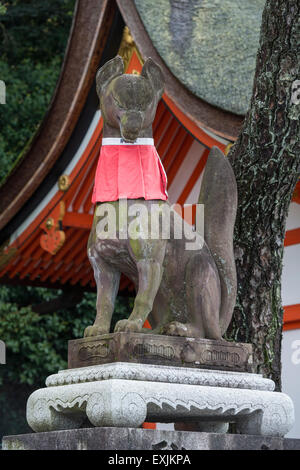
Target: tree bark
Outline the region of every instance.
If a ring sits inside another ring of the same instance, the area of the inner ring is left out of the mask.
[[[267,0],[263,14],[260,39],[251,104],[240,135],[229,155],[237,179],[239,203],[235,229],[235,252],[238,280],[238,289],[237,302],[228,336],[233,340],[253,343],[257,371],[274,380],[279,390],[281,386],[281,347],[283,312],[281,298],[281,284],[282,262],[286,220],[294,187],[299,177],[300,165],[300,127],[299,123],[300,99],[300,71],[300,0]]]

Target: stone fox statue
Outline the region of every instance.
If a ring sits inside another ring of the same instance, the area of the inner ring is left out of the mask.
[[[123,59],[119,55],[105,64],[97,73],[96,82],[104,124],[102,148],[95,183],[93,200],[96,204],[94,219],[88,243],[88,256],[93,267],[97,286],[97,313],[94,325],[85,328],[85,337],[109,333],[121,272],[132,280],[137,290],[133,309],[128,319],[117,321],[114,332],[150,332],[142,327],[147,318],[152,326],[152,333],[220,340],[228,327],[232,316],[236,295],[236,274],[233,251],[233,232],[237,202],[236,182],[230,163],[218,148],[214,146],[209,155],[200,192],[199,203],[204,204],[204,239],[174,211],[171,218],[170,238],[160,236],[155,239],[139,237],[123,237],[124,227],[121,222],[117,222],[116,236],[103,235],[99,227],[104,217],[102,209],[106,207],[106,221],[124,220],[124,210],[129,212],[135,202],[142,206],[146,226],[150,221],[151,208],[156,204],[164,218],[170,205],[167,200],[163,169],[153,145],[152,126],[157,106],[163,92],[164,80],[160,67],[150,58],[144,64],[141,75],[124,74]],[[184,236],[180,239],[173,235],[184,224]],[[187,243],[195,236],[196,240],[193,249],[187,249]],[[151,160],[152,169],[140,170],[141,165],[149,165]],[[146,183],[150,172],[155,178]],[[127,206],[123,204],[127,196]],[[139,179],[144,178],[142,186]],[[134,181],[130,180],[134,173]]]

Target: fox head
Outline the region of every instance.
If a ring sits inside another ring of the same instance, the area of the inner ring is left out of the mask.
[[[139,137],[141,131],[150,127],[154,119],[158,103],[163,93],[164,87],[164,78],[160,67],[150,58],[147,59],[143,67],[140,75],[128,74],[124,74],[124,64],[121,56],[117,56],[109,61],[97,72],[96,79],[96,87],[100,102],[100,106],[104,122],[110,126],[119,129],[121,137],[126,141],[132,143]]]

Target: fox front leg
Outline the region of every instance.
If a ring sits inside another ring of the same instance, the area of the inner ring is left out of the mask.
[[[89,258],[93,267],[95,279],[97,287],[97,302],[96,304],[97,312],[94,324],[86,328],[84,334],[85,337],[94,336],[105,334],[110,332],[111,321],[114,310],[115,301],[119,286],[120,276],[120,272],[113,269],[99,256],[93,256],[89,251]]]
[[[165,254],[166,244],[166,240],[134,240],[135,244],[131,243],[132,252],[136,259],[135,259],[138,272],[138,289],[134,304],[133,310],[128,320],[120,320],[115,327],[115,332],[125,331],[138,332],[142,331],[143,326],[148,316],[152,311],[154,300],[160,286],[163,272],[163,262]]]

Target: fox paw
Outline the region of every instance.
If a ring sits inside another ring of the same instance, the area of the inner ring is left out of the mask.
[[[188,337],[190,334],[190,329],[185,324],[175,321],[172,322],[164,326],[163,330],[163,334],[165,335],[174,336]]]
[[[87,327],[84,332],[84,337],[98,336],[101,335],[106,334],[109,332],[103,328],[103,327],[95,325],[93,325]]]
[[[139,320],[125,320],[127,319],[118,321],[115,327],[114,332],[140,332],[142,329],[142,322]]]

